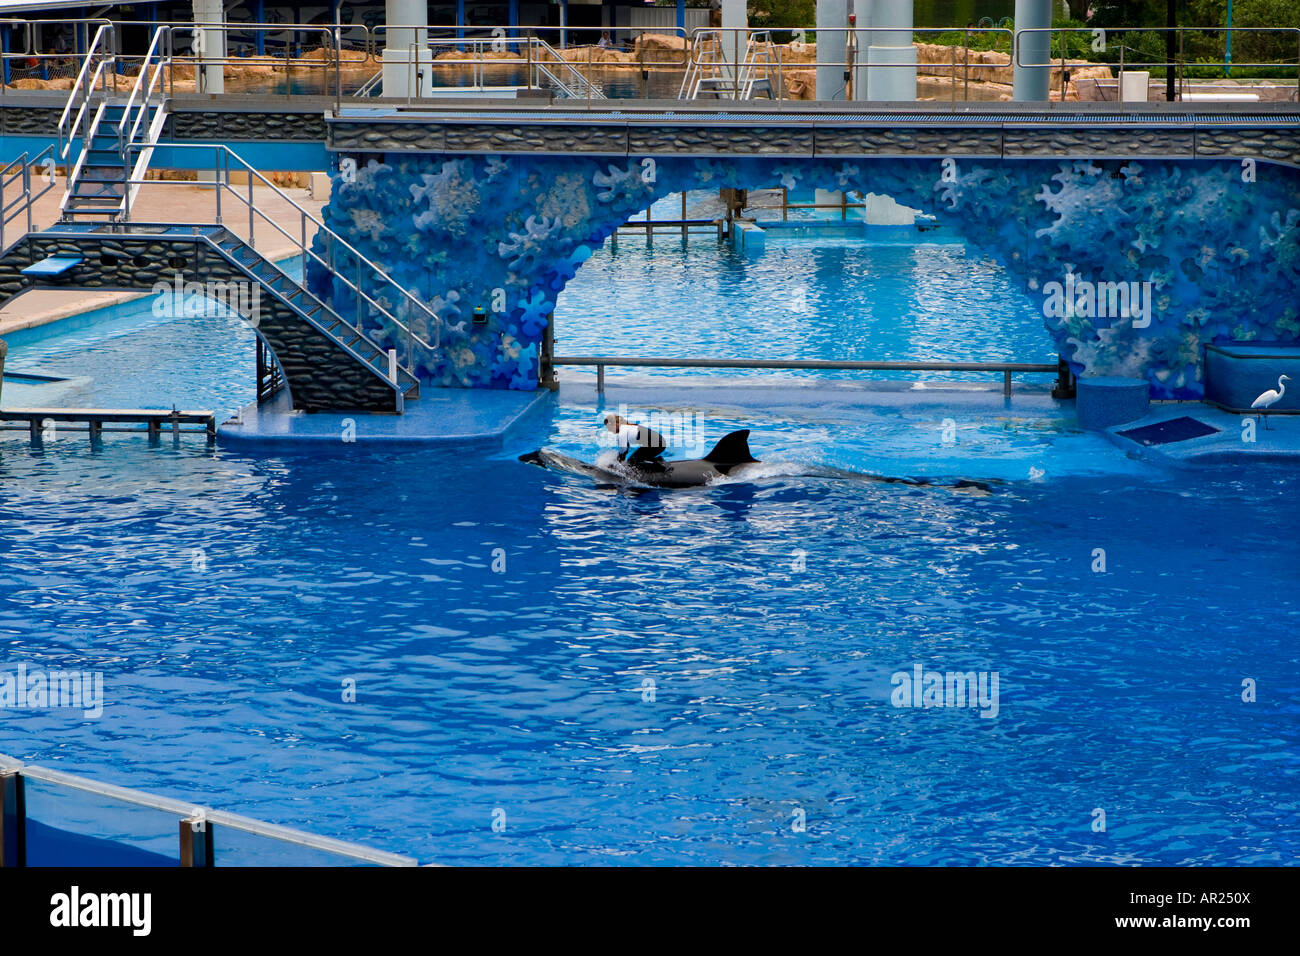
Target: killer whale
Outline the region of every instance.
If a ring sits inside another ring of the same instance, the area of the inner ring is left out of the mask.
[[[683,460],[654,460],[635,462],[622,462],[606,467],[588,463],[545,449],[520,456],[520,460],[552,469],[572,472],[621,483],[632,482],[653,487],[672,488],[699,487],[725,477],[743,477],[746,467],[761,464],[751,453],[748,445],[749,429],[742,429],[724,435],[704,458]]]
[[[704,458],[677,461],[665,460],[614,463],[607,466],[592,464],[545,448],[519,456],[519,460],[553,470],[591,477],[603,483],[618,485],[636,485],[671,489],[705,486],[723,478],[743,480],[747,477],[762,477],[756,467],[763,462],[753,457],[748,444],[750,429],[742,429],[724,435]],[[947,481],[925,478],[875,475],[834,468],[813,466],[801,472],[799,476],[866,481],[917,486],[939,486],[961,491],[992,493],[994,482],[960,479]]]

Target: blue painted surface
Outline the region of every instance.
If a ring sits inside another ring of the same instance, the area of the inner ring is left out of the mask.
[[[1204,348],[1208,342],[1234,340],[1300,341],[1300,311],[1295,294],[1300,275],[1300,172],[1270,165],[1257,182],[1245,183],[1236,162],[1125,162],[963,161],[947,170],[936,160],[621,159],[529,156],[461,158],[401,155],[367,165],[350,184],[336,179],[325,221],[429,304],[443,321],[443,350],[417,369],[429,384],[526,389],[536,386],[538,348],[560,292],[616,227],[658,199],[682,189],[761,187],[856,189],[887,194],[956,228],[971,246],[1007,267],[1043,305],[1043,325],[1077,373],[1146,378],[1155,398],[1201,398]],[[1130,283],[1147,310],[1123,315],[1118,301],[1073,296],[1100,283]],[[307,274],[312,290],[332,300],[343,315],[355,312],[351,291],[314,266]],[[493,301],[506,299],[485,329],[462,323],[471,309]],[[1051,286],[1069,284],[1071,304],[1053,313]],[[378,340],[395,335],[378,321],[368,331]]]
[[[46,825],[30,818],[27,822],[27,865],[34,867],[76,866],[97,868],[104,867],[179,867],[179,860],[116,841],[103,839]]]
[[[1258,396],[1269,390],[1278,390],[1280,376],[1289,375],[1289,381],[1283,384],[1282,396],[1270,409],[1276,411],[1300,411],[1300,347],[1293,345],[1229,345],[1206,347],[1206,398],[1229,408],[1248,409]]]
[[[742,253],[748,255],[758,256],[762,255],[766,247],[764,229],[756,224],[747,222],[739,222],[734,225],[731,235],[731,241],[733,248]]]
[[[50,256],[22,269],[20,274],[33,278],[41,278],[56,277],[62,275],[83,262],[82,257],[74,256]]]
[[[258,170],[300,169],[305,170],[325,170],[330,168],[333,161],[323,143],[302,143],[275,141],[222,141]],[[211,170],[213,166],[212,153],[190,149],[177,150],[160,147],[154,152],[153,167],[189,170]],[[0,161],[9,162],[26,152],[32,157],[53,143],[57,149],[57,138],[34,136],[9,136],[0,136]],[[71,159],[74,164],[80,151],[80,144],[74,144]],[[201,143],[218,143],[211,140],[194,140],[186,142]]]
[[[1224,474],[1235,473],[1248,482],[1256,469],[1281,468],[1283,474],[1293,473],[1300,461],[1300,417],[1292,415],[1272,416],[1266,429],[1257,415],[1238,414],[1200,403],[1182,403],[1174,405],[1156,406],[1143,418],[1108,429],[1106,434],[1114,443],[1133,457],[1162,467],[1183,469],[1198,472],[1220,468]],[[1190,416],[1216,429],[1215,434],[1154,446],[1144,446],[1118,433],[1172,420],[1183,416]],[[1280,485],[1278,494],[1286,494]]]
[[[1092,430],[1101,430],[1142,418],[1147,414],[1149,407],[1149,387],[1145,379],[1110,376],[1084,376],[1077,380],[1076,416],[1080,427]]]
[[[466,448],[499,449],[505,436],[528,416],[548,405],[552,395],[544,390],[527,393],[499,391],[479,394],[459,389],[425,389],[420,398],[407,403],[403,415],[334,414],[330,413],[290,414],[286,396],[260,407],[253,403],[241,411],[238,419],[224,423],[219,429],[220,440],[235,443],[270,443],[282,448],[285,444],[392,443],[443,444]]]

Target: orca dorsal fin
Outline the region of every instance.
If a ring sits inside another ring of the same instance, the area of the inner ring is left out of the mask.
[[[749,429],[743,429],[729,433],[719,440],[703,460],[715,465],[733,465],[757,462],[758,460],[752,457],[748,444]]]

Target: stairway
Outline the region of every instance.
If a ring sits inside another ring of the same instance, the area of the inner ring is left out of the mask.
[[[359,329],[344,319],[299,283],[291,278],[241,239],[223,227],[209,227],[202,230],[208,242],[222,253],[236,267],[258,282],[262,288],[282,300],[322,334],[386,381],[395,391],[398,398],[397,406],[400,411],[405,400],[419,398],[419,379],[405,367],[398,363],[396,383],[389,376],[389,355]]]
[[[119,131],[128,105],[126,97],[104,98],[96,111],[88,136],[83,140],[82,151],[70,175],[66,194],[62,204],[62,217],[65,222],[122,221],[127,217],[131,201],[139,187],[131,188],[128,181],[142,177],[148,163],[148,145],[154,142],[165,118],[165,108],[162,104],[138,105],[128,117],[129,124],[138,124],[148,138],[144,149],[130,150],[129,129],[120,136]],[[142,110],[146,111],[142,118],[136,114]],[[138,148],[142,143],[137,139],[135,144]],[[127,165],[133,159],[133,168]]]
[[[29,287],[50,285],[65,288],[111,288],[150,291],[172,268],[210,282],[252,281],[261,289],[258,309],[249,320],[278,363],[295,410],[402,413],[407,400],[419,398],[419,379],[400,363],[391,377],[388,355],[375,341],[223,226],[69,221],[27,235],[0,254],[0,305]],[[276,390],[269,390],[258,398],[269,400]]]

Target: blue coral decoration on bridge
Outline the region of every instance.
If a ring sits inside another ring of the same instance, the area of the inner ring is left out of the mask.
[[[1023,293],[1044,304],[1054,283],[1119,284],[1149,291],[1148,314],[1111,314],[1086,301],[1059,314],[1044,307],[1044,333],[1078,373],[1144,376],[1156,398],[1201,398],[1204,345],[1216,341],[1300,342],[1300,172],[1260,162],[1256,179],[1248,182],[1238,161],[1102,161],[843,158],[805,161],[757,157],[684,159],[643,157],[455,156],[392,154],[336,179],[325,223],[436,313],[438,329],[412,326],[438,347],[405,355],[423,382],[436,386],[530,389],[538,386],[539,358],[560,292],[615,229],[656,200],[684,189],[798,187],[885,194],[958,229],[974,252],[998,261],[1022,280]],[[307,265],[308,286],[345,316],[358,316],[364,330],[401,351],[404,338],[378,309],[356,307],[356,297],[338,275],[361,281],[369,296],[392,305],[392,290],[318,238],[314,250],[334,263],[337,275],[315,261]],[[488,321],[474,323],[477,308]]]

